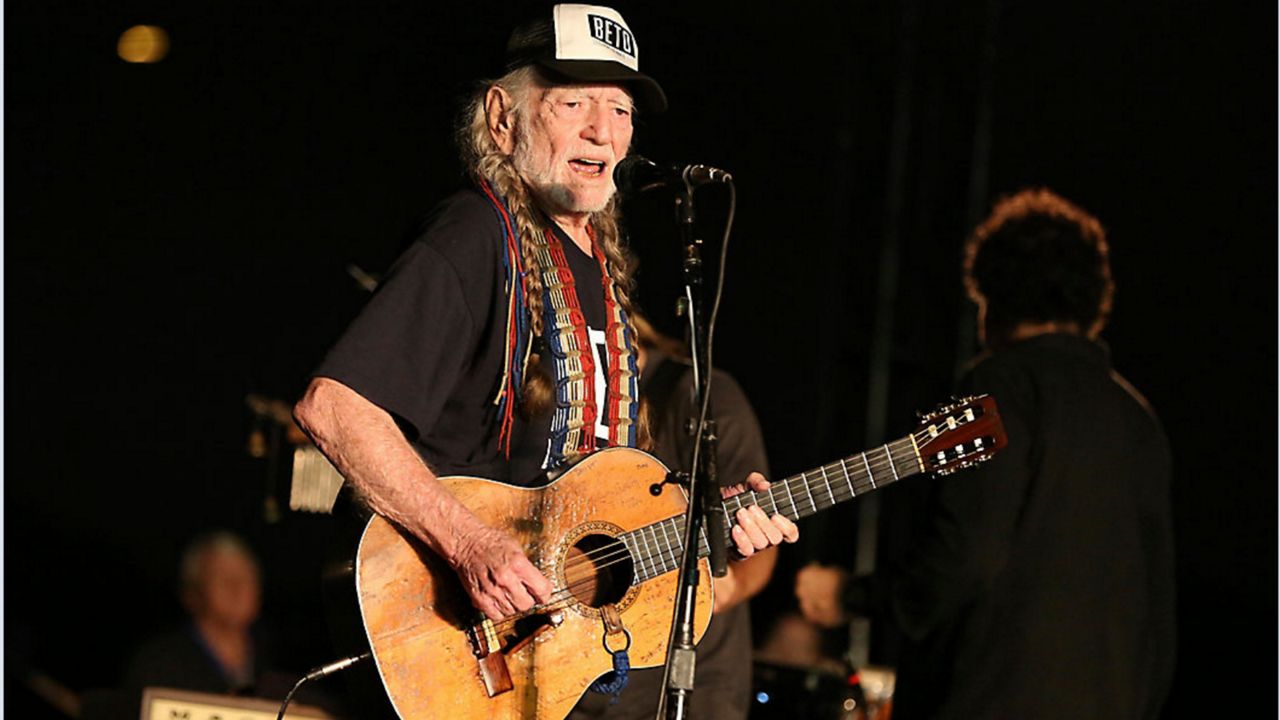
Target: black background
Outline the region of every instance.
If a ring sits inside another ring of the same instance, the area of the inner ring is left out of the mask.
[[[898,243],[886,433],[906,433],[915,413],[945,398],[956,366],[971,350],[958,272],[961,239],[996,196],[1030,184],[1050,186],[1094,212],[1109,230],[1118,292],[1108,339],[1116,367],[1150,398],[1175,444],[1180,636],[1179,671],[1168,717],[1276,707],[1276,8],[1201,2],[878,2],[849,4],[618,3],[640,42],[642,67],[665,85],[672,112],[638,119],[636,150],[654,159],[709,163],[733,171],[739,194],[715,360],[739,379],[759,410],[774,471],[780,476],[864,447],[869,360],[885,239]],[[299,670],[332,658],[321,613],[318,551],[332,529],[327,517],[293,514],[267,524],[262,509],[271,481],[283,500],[282,476],[244,449],[254,421],[244,399],[251,392],[292,401],[324,349],[366,297],[345,269],[384,270],[413,220],[462,181],[450,136],[458,101],[478,78],[494,75],[517,4],[448,2],[380,3],[118,2],[110,5],[27,0],[5,4],[5,642],[8,679],[35,667],[77,690],[113,684],[133,643],[181,616],[172,590],[179,548],[197,531],[227,526],[251,538],[267,566],[266,614],[287,640]],[[629,206],[645,310],[668,330],[679,255],[667,197],[647,196]],[[128,65],[114,55],[118,34],[139,22],[166,27],[173,47],[160,64]],[[712,187],[699,192],[700,231],[715,256],[729,194]],[[846,556],[849,538],[815,529],[806,546]],[[31,699],[7,681],[10,710]],[[785,599],[786,567],[771,595]]]

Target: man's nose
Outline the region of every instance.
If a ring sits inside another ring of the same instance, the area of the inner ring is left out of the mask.
[[[598,144],[604,145],[611,143],[613,131],[612,122],[612,112],[610,108],[604,105],[596,105],[589,115],[584,133],[584,137]]]

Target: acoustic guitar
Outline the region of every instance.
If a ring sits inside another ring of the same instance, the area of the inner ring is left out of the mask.
[[[356,589],[363,623],[382,683],[396,712],[406,720],[489,718],[505,720],[561,720],[594,680],[613,669],[611,651],[627,648],[633,669],[664,663],[684,536],[685,493],[668,491],[653,495],[670,473],[658,459],[635,449],[613,448],[595,452],[548,485],[530,490],[472,477],[440,478],[447,488],[482,520],[513,535],[556,589],[552,601],[515,616],[492,622],[477,613],[450,566],[419,541],[378,515],[364,528],[356,558]],[[945,406],[925,416],[919,428],[903,438],[773,483],[766,492],[744,492],[724,501],[726,534],[738,509],[754,504],[797,520],[915,474],[931,472],[942,474],[985,460],[1005,445],[1006,439],[994,399],[980,395]],[[697,639],[706,631],[713,603],[706,536],[699,538],[700,568],[695,623]]]

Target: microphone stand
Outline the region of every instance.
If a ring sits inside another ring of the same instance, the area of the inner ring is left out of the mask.
[[[677,594],[664,669],[663,694],[659,700],[657,720],[682,720],[687,717],[694,684],[696,652],[694,642],[694,622],[699,574],[698,562],[703,528],[709,545],[712,575],[719,578],[726,573],[725,521],[717,476],[715,422],[709,418],[710,398],[709,340],[704,315],[702,279],[701,241],[694,236],[693,186],[686,170],[684,174],[684,190],[677,194],[676,204],[680,231],[685,247],[683,266],[686,305],[691,333],[691,357],[695,379],[698,420],[694,428],[696,436],[689,476],[689,488],[682,556],[677,584]]]

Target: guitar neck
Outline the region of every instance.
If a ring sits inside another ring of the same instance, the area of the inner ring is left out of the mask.
[[[737,510],[757,504],[769,514],[779,513],[794,521],[893,483],[902,478],[924,472],[924,467],[917,444],[911,435],[893,442],[775,482],[764,492],[743,492],[725,501],[721,511],[725,513],[725,534],[727,545],[733,546],[729,537]],[[685,518],[681,515],[625,533],[621,538],[635,560],[635,579],[641,582],[674,570],[679,566],[685,531]],[[707,539],[703,534],[699,539],[699,558],[710,554]]]

